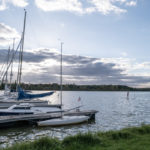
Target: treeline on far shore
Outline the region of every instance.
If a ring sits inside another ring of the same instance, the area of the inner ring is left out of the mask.
[[[63,85],[62,86],[64,91],[150,91],[150,88],[135,88],[122,85],[83,85],[69,84],[65,84]],[[22,83],[20,86],[25,90],[60,90],[60,85],[56,83],[48,84],[32,84]],[[16,89],[16,85],[15,83],[10,86],[13,88],[10,88],[14,90]],[[4,88],[4,84],[0,85],[0,90],[3,90]]]

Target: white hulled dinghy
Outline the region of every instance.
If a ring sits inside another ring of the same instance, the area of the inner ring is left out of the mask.
[[[42,121],[37,122],[38,126],[59,126],[70,125],[82,123],[88,121],[89,117],[87,116],[64,116],[62,112],[61,113],[61,117],[56,119],[53,119]],[[60,97],[61,107],[62,105],[62,47],[63,43],[61,41],[61,57],[60,61],[61,59],[60,65],[61,63],[60,68]],[[62,111],[62,106],[61,109]]]
[[[89,117],[87,116],[63,116],[62,118],[54,119],[47,120],[43,121],[39,121],[37,124],[39,125],[37,126],[60,126],[71,125],[78,124],[88,121]]]

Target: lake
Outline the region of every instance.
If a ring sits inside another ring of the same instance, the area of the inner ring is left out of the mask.
[[[81,91],[83,92],[75,91],[64,91],[63,94],[63,102],[64,108],[72,108],[83,104],[82,110],[90,109],[94,109],[100,111],[96,115],[96,119],[92,122],[79,125],[64,127],[45,127],[27,126],[17,127],[5,129],[0,129],[0,147],[5,147],[6,145],[10,145],[17,142],[24,141],[33,140],[45,136],[56,137],[62,140],[66,136],[75,134],[80,132],[83,133],[90,131],[94,132],[98,131],[117,130],[126,127],[135,126],[139,126],[142,124],[150,124],[150,92],[129,92],[129,97],[127,100],[127,92],[93,92]],[[59,92],[57,92],[50,97],[42,98],[42,100],[47,100],[54,104],[59,103]],[[79,96],[81,97],[81,101],[78,101]]]

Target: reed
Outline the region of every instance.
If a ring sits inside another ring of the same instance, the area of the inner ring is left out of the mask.
[[[150,125],[144,125],[140,127],[137,127],[127,128],[117,131],[110,131],[106,132],[88,133],[82,134],[80,133],[74,136],[69,136],[64,139],[65,140],[60,141],[60,140],[47,137],[42,138],[34,141],[35,142],[29,142],[17,143],[14,145],[10,147],[5,148],[4,150],[149,150],[150,148]]]

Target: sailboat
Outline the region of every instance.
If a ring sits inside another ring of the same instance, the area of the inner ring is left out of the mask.
[[[19,61],[18,73],[17,78],[17,82],[18,86],[17,84],[18,98],[16,99],[20,100],[23,99],[27,99],[38,98],[52,95],[54,93],[53,91],[45,93],[35,94],[31,94],[27,93],[24,91],[23,90],[20,86],[21,82],[22,68],[23,55],[24,47],[24,41],[25,31],[26,19],[26,15],[27,13],[25,9],[24,23],[23,27],[23,31],[21,41],[22,41],[20,46]]]
[[[6,70],[2,76],[1,82],[2,84],[4,80],[7,76],[8,71],[11,66],[13,62],[13,60],[18,53],[19,55],[19,62],[18,69],[17,82],[16,93],[13,94],[13,97],[9,96],[10,97],[4,97],[4,95],[2,100],[0,100],[0,107],[9,107],[14,104],[27,103],[32,103],[37,106],[43,105],[41,106],[48,105],[48,101],[42,101],[38,99],[34,99],[37,98],[44,97],[52,95],[54,92],[55,91],[51,91],[37,94],[29,93],[25,91],[21,88],[21,84],[22,70],[22,63],[23,59],[24,43],[25,30],[26,22],[26,17],[27,13],[25,9],[24,19],[23,30],[21,38],[17,47],[16,50],[14,50],[13,54],[7,65]],[[52,105],[54,104],[50,105],[49,104],[49,108],[50,106],[54,107],[55,106],[60,108],[61,106],[60,104]],[[8,86],[5,86],[5,89],[7,89]],[[6,90],[8,91],[10,91],[11,90]],[[33,99],[35,100],[30,100]],[[12,78],[11,79],[12,81]]]
[[[16,97],[14,92],[15,92],[17,91],[12,89],[12,85],[13,71],[13,66],[14,56],[15,52],[14,54],[15,50],[14,52],[15,42],[15,37],[13,40],[13,46],[11,50],[9,46],[7,57],[7,64],[6,69],[8,66],[10,61],[13,61],[11,62],[10,71],[10,75],[9,84],[8,81],[8,70],[6,70],[6,76],[5,79],[6,77],[5,81],[4,94],[4,95],[9,97],[6,98],[12,98],[12,99]]]
[[[41,107],[35,106],[32,104],[27,103],[23,103],[21,104],[15,104],[6,109],[0,109],[0,116],[9,116],[14,115],[12,116],[17,115],[27,115],[34,114],[49,113],[56,113],[61,111],[62,110],[56,107]]]
[[[64,116],[63,111],[61,111],[61,117],[56,119],[53,119],[42,121],[37,122],[38,126],[61,126],[72,125],[81,123],[85,122],[89,120],[89,116],[83,116],[85,115],[81,116]],[[61,54],[60,69],[60,100],[62,106],[62,48],[63,44],[61,41]],[[62,110],[62,107],[61,108]]]
[[[52,95],[54,92],[52,91],[44,93],[36,94],[28,93],[21,88],[21,84],[22,72],[22,63],[23,59],[24,45],[25,32],[26,26],[26,17],[27,13],[25,9],[24,12],[25,10],[24,19],[23,30],[22,34],[21,39],[17,48],[16,52],[14,52],[13,57],[12,55],[11,61],[9,57],[10,50],[9,48],[8,54],[8,58],[6,71],[3,77],[2,82],[4,78],[6,78],[5,91],[9,91],[9,93],[11,89],[8,89],[8,81],[7,77],[8,73],[8,69],[10,68],[12,63],[13,63],[13,60],[15,56],[14,55],[17,54],[17,50],[20,49],[19,54],[19,63],[18,68],[17,81],[17,85],[16,90],[18,94],[17,93],[17,98],[16,98],[17,100],[28,99],[38,98]],[[12,76],[11,79],[12,81]]]
[[[5,99],[12,98],[11,88],[12,72],[12,66],[13,62],[11,65],[10,79],[10,83],[8,80],[9,80],[8,75],[9,77],[9,73],[7,69],[7,68],[12,58],[13,54],[14,47],[14,43],[13,41],[13,46],[12,51],[10,47],[6,50],[8,51],[6,57],[5,56],[5,61],[1,67],[0,74],[0,81],[1,87],[4,87],[4,92],[0,94],[1,98],[5,98],[3,97],[7,98]]]
[[[87,116],[63,116],[63,117],[59,119],[58,117],[58,119],[54,119],[43,121],[38,122],[38,126],[60,126],[73,125],[82,123],[88,121],[89,117]]]
[[[6,96],[10,95],[10,88],[8,86],[8,70],[6,73],[5,80],[4,93],[5,97]],[[6,65],[7,67],[9,62],[10,56],[10,48],[9,46],[7,57],[7,61]]]

